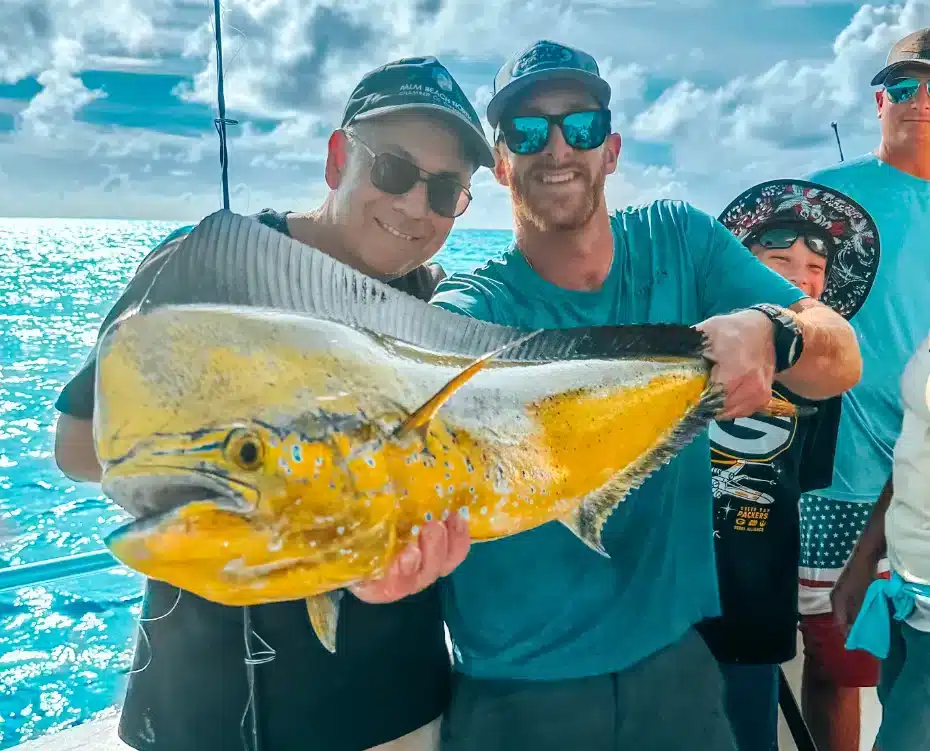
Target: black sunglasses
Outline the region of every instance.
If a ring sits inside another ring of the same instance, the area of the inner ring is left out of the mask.
[[[398,155],[388,152],[376,153],[353,132],[345,131],[347,135],[364,148],[373,160],[369,178],[376,189],[392,195],[401,195],[407,193],[421,180],[426,183],[429,208],[438,215],[448,218],[458,217],[465,211],[472,200],[472,196],[468,189],[452,178],[446,175],[439,175],[422,170],[418,165]]]
[[[750,246],[757,243],[767,250],[780,249],[788,249],[801,237],[812,252],[824,257],[828,255],[828,243],[824,238],[803,228],[791,227],[772,227],[753,234],[746,238],[745,245]]]
[[[607,109],[568,112],[560,115],[532,115],[509,117],[500,124],[500,130],[509,149],[516,154],[527,155],[539,153],[547,146],[551,126],[558,126],[566,143],[575,150],[589,150],[597,148],[603,144],[610,132],[611,124],[611,112]]]

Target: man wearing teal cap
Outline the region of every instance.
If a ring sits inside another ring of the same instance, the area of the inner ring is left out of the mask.
[[[443,610],[452,638],[456,673],[452,703],[443,720],[443,751],[500,749],[638,751],[734,751],[734,740],[724,712],[720,670],[693,625],[720,612],[713,546],[710,452],[706,431],[623,501],[610,516],[602,532],[609,559],[589,549],[560,524],[549,524],[509,539],[473,546],[467,558],[442,584]],[[609,214],[604,197],[605,178],[617,168],[621,136],[611,132],[610,89],[590,54],[550,41],[540,41],[510,59],[497,75],[487,116],[496,133],[496,179],[511,190],[516,242],[508,252],[471,273],[454,275],[440,284],[431,302],[464,315],[530,329],[609,324],[674,323],[694,325],[705,333],[714,377],[728,393],[721,418],[749,416],[768,403],[774,378],[800,396],[817,401],[845,391],[860,377],[858,347],[848,323],[760,262],[718,220],[683,203],[663,200]]]

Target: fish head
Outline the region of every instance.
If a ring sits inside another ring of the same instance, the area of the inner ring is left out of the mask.
[[[340,588],[380,572],[388,561],[396,540],[397,502],[381,452],[383,427],[361,407],[373,408],[363,393],[337,393],[327,389],[327,376],[342,365],[305,340],[302,347],[274,345],[260,327],[245,335],[250,316],[228,318],[219,329],[213,312],[161,317],[158,330],[146,330],[153,321],[129,323],[98,352],[95,442],[103,470],[101,483],[104,494],[128,511],[135,519],[108,537],[107,545],[116,557],[135,571],[170,583],[214,601],[232,605],[297,599]]]

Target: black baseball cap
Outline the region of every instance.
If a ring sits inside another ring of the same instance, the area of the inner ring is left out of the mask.
[[[476,112],[466,96],[449,72],[434,56],[404,58],[388,63],[367,73],[358,84],[348,100],[342,120],[342,127],[390,113],[406,111],[429,113],[444,117],[457,128],[466,144],[475,152],[481,166],[494,167],[494,156]]]
[[[871,82],[872,87],[883,84],[892,73],[902,68],[915,66],[930,69],[930,27],[912,33],[900,40],[892,46],[886,61],[886,66],[874,76]]]
[[[605,109],[609,106],[611,91],[609,84],[600,75],[596,60],[590,55],[580,50],[547,40],[540,40],[510,58],[499,70],[494,80],[493,95],[487,109],[488,121],[493,128],[497,127],[503,112],[514,97],[539,81],[562,80],[576,82],[591,92]]]

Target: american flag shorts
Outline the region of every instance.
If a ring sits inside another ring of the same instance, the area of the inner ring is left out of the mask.
[[[854,502],[838,501],[810,494],[803,494],[800,499],[800,517],[801,555],[799,567],[799,611],[802,616],[827,613],[831,611],[830,594],[871,514],[874,504]],[[879,573],[888,571],[888,561],[884,558],[879,564]]]

